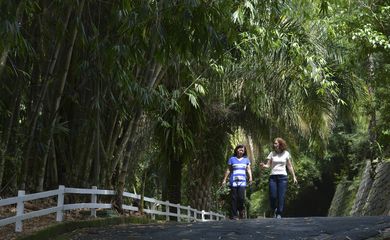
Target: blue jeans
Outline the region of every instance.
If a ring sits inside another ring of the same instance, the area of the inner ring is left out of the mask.
[[[277,214],[282,215],[284,207],[284,203],[285,195],[287,188],[288,179],[287,175],[271,175],[269,179],[269,193],[271,209]]]

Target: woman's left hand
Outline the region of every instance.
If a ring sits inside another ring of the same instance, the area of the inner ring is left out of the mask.
[[[297,178],[294,176],[293,179],[294,184],[298,184]]]

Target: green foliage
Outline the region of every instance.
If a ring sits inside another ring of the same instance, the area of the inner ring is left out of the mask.
[[[231,209],[231,201],[230,188],[226,183],[225,185],[218,187],[216,191],[215,190],[216,207],[215,209],[218,211],[223,212],[227,215],[226,216],[230,215]]]
[[[340,8],[335,6],[332,10],[336,17],[333,18],[334,24],[339,31],[339,38],[343,44],[346,51],[346,58],[349,62],[349,68],[360,78],[365,82],[365,89],[361,89],[368,94],[359,102],[364,105],[365,110],[356,109],[358,113],[362,113],[370,117],[376,115],[375,125],[381,127],[370,127],[370,140],[375,142],[370,145],[374,145],[376,157],[382,158],[386,153],[380,151],[387,145],[386,131],[382,121],[387,121],[387,115],[382,106],[386,106],[389,99],[387,95],[383,94],[389,83],[387,70],[389,49],[388,29],[390,25],[389,8],[387,1],[377,1],[373,2],[367,1],[356,1],[344,5]],[[374,141],[371,136],[378,136]],[[372,61],[370,67],[368,61]],[[371,60],[367,60],[369,55]]]
[[[294,189],[296,195],[300,188],[304,188],[314,185],[314,181],[320,178],[321,176],[321,170],[318,164],[315,160],[309,157],[304,155],[299,155],[293,162],[295,171],[297,172],[297,175],[299,179],[299,187],[298,189],[297,186],[291,185]]]
[[[250,217],[263,217],[268,216],[269,208],[268,191],[262,190],[258,190],[260,191],[256,191],[251,194],[250,205]]]
[[[368,24],[364,25],[362,29],[357,29],[357,32],[353,33],[352,40],[359,40],[364,43],[367,47],[375,48],[379,47],[383,47],[385,49],[390,49],[390,41],[387,36],[382,33],[375,30],[372,25],[368,23]]]
[[[350,181],[356,175],[364,164],[364,160],[366,159],[366,153],[368,142],[367,135],[363,132],[346,133],[341,129],[334,133],[330,141],[328,148],[328,152],[324,160],[320,165],[323,170],[328,172],[334,174],[337,179],[346,176]]]

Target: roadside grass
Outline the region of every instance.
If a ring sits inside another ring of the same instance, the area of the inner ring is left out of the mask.
[[[47,239],[60,240],[64,240],[69,239],[73,231],[84,228],[102,227],[105,226],[125,224],[144,224],[157,222],[144,216],[124,216],[122,217],[112,217],[96,219],[88,220],[80,220],[74,221],[55,224],[48,227],[44,229],[25,236],[21,236],[16,239],[19,240],[42,240]]]

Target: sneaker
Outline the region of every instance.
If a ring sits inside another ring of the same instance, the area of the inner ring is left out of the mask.
[[[239,218],[242,219],[244,218],[244,210],[240,211],[239,212]]]
[[[282,218],[280,214],[277,214],[276,218],[279,219],[281,219]]]

